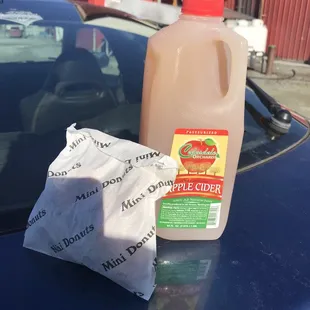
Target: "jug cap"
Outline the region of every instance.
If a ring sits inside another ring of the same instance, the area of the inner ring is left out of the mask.
[[[182,13],[188,15],[203,16],[218,17],[222,17],[224,13],[224,0],[183,0]]]

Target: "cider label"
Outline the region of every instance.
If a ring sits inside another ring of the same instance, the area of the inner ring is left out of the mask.
[[[176,179],[171,189],[162,199],[160,209],[157,225],[160,228],[177,228],[181,229],[192,228],[216,228],[219,226],[226,160],[228,141],[228,130],[206,129],[177,129],[174,136],[171,153],[171,157],[178,161],[179,169]]]

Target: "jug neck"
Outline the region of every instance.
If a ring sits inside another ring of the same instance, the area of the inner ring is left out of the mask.
[[[179,18],[180,20],[189,21],[202,22],[207,23],[205,22],[212,24],[220,24],[223,22],[224,18],[222,17],[217,17],[203,16],[191,15],[185,14],[181,14]]]

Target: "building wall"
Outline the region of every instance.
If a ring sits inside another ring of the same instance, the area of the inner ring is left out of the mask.
[[[263,13],[263,19],[269,30],[268,45],[277,45],[277,57],[281,59],[306,61],[310,59],[310,0],[265,0],[265,3]]]
[[[304,61],[310,60],[310,0],[260,0],[260,2],[264,2],[263,19],[268,29],[268,40],[267,45],[276,45],[277,49],[277,57],[281,59]],[[231,9],[236,9],[238,5],[238,0],[225,0],[225,6]],[[243,0],[243,7],[249,2],[253,2],[258,0]]]
[[[238,0],[224,0],[225,6],[226,7],[230,9],[235,10],[236,6],[236,1]]]

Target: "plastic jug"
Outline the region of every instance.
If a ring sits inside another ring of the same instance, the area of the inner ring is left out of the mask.
[[[141,116],[140,143],[172,156],[179,164],[179,174],[170,192],[160,201],[156,202],[157,235],[165,239],[176,240],[212,240],[221,237],[227,222],[244,131],[245,85],[248,49],[246,39],[227,28],[223,22],[224,0],[184,0],[181,16],[177,22],[161,30],[149,39],[145,67]]]

